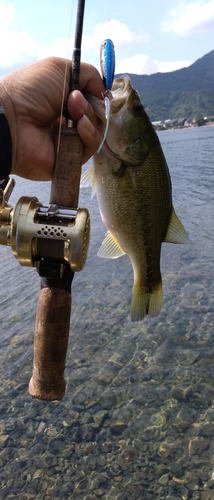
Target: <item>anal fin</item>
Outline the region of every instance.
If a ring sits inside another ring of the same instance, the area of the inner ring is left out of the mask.
[[[184,244],[189,242],[190,240],[188,235],[182,223],[178,217],[174,209],[174,207],[172,207],[171,215],[169,224],[166,236],[164,240],[164,242],[174,243],[179,244]]]

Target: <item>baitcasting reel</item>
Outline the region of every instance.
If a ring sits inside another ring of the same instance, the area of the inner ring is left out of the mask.
[[[10,246],[14,255],[22,266],[32,266],[36,268],[40,276],[50,278],[54,278],[58,279],[62,276],[65,266],[69,264],[73,272],[81,271],[84,266],[86,259],[89,245],[90,235],[90,219],[88,210],[84,208],[80,208],[76,210],[68,209],[54,204],[46,207],[41,204],[36,197],[31,197],[25,196],[21,197],[14,208],[7,203],[15,185],[15,181],[10,179],[4,190],[0,189],[0,244]]]

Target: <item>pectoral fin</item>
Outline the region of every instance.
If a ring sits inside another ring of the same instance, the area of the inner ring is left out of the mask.
[[[80,188],[85,187],[91,187],[92,185],[91,199],[95,195],[97,188],[97,180],[93,167],[90,167],[89,169],[84,172],[81,176]]]
[[[166,236],[164,240],[164,242],[174,243],[179,244],[184,244],[190,242],[189,237],[182,223],[176,214],[174,208],[172,207],[171,215],[169,224]]]
[[[125,253],[109,231],[108,231],[102,243],[97,255],[101,258],[106,258],[115,259],[120,257],[125,254]]]

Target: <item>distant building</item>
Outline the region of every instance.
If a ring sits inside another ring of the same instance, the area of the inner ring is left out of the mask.
[[[171,128],[175,127],[177,123],[177,119],[168,119],[164,121],[165,127],[166,128]]]
[[[187,119],[186,117],[182,118],[179,118],[177,121],[177,127],[183,127]]]
[[[152,124],[155,129],[155,130],[172,129],[182,128],[185,127],[189,127],[196,124],[194,123],[196,123],[194,118],[190,118],[182,117],[181,118],[171,119],[169,119],[162,121],[161,120],[152,122]],[[210,119],[212,117],[209,117],[209,121]],[[214,116],[213,119],[214,121]]]
[[[188,127],[192,126],[193,122],[193,118],[190,118],[186,119],[184,123],[184,127]]]

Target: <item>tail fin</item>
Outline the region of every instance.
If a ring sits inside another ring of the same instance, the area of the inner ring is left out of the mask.
[[[146,315],[154,317],[158,315],[161,309],[162,303],[162,284],[160,280],[160,283],[155,287],[151,293],[146,292],[141,286],[135,283],[133,287],[132,295],[131,310],[131,320],[134,322],[142,321]]]

